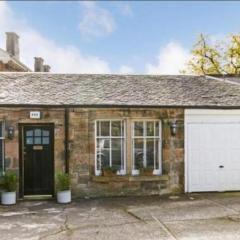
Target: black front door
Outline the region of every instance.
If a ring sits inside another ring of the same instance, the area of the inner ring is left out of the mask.
[[[53,125],[24,125],[22,133],[23,133],[23,181],[23,191],[24,195],[46,195],[53,194],[54,184],[54,178],[53,141],[53,132],[54,130]]]

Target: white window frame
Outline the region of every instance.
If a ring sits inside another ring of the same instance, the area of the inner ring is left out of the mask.
[[[124,148],[123,155],[123,160],[121,160],[121,164],[123,164],[124,165],[120,167],[122,168],[117,172],[117,175],[126,175],[126,121],[122,119],[99,119],[95,120],[95,161],[95,175],[100,177],[101,173],[102,175],[101,170],[97,169],[97,139],[109,139],[110,141],[109,152],[110,150],[110,166],[112,166],[112,139],[122,139],[123,141],[123,145],[122,147]],[[110,127],[109,132],[110,130],[110,136],[97,136],[97,123],[100,122],[106,122],[106,121],[110,123]],[[112,122],[116,122],[114,121],[119,121],[123,123],[123,136],[112,136]]]
[[[144,153],[143,160],[143,164],[145,168],[147,164],[146,153],[146,140],[149,139],[154,139],[154,166],[153,175],[161,175],[162,173],[162,121],[158,119],[136,119],[132,121],[132,129],[131,133],[132,143],[132,175],[137,175],[139,174],[139,170],[135,169],[135,163],[134,144],[134,140],[137,139],[143,139],[143,145],[144,143],[143,149]],[[146,126],[147,122],[158,122],[159,124],[159,132],[158,136],[155,136],[155,123],[154,126],[154,136],[147,136],[146,130],[147,132],[147,128]],[[135,122],[143,122],[143,136],[135,136]],[[158,165],[159,167],[157,170],[156,165],[156,159],[155,140],[158,140],[158,152],[159,156],[158,157],[159,161]]]
[[[1,125],[2,129],[2,136],[0,136],[0,140],[2,140],[2,172],[0,172],[0,175],[4,175],[5,171],[5,125],[4,121],[0,121],[0,123],[2,126]]]

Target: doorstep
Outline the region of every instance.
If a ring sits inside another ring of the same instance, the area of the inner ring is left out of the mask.
[[[24,200],[51,200],[55,198],[51,195],[26,195],[21,199]]]

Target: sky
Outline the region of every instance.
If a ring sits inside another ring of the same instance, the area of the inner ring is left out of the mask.
[[[5,31],[15,31],[20,37],[20,60],[33,69],[33,60],[35,56],[44,58],[46,64],[51,65],[51,72],[86,73],[146,74],[177,74],[183,69],[190,56],[190,51],[199,34],[203,33],[215,39],[222,39],[228,34],[240,32],[240,2],[232,1],[149,1],[42,1],[0,1],[0,48],[5,49]]]

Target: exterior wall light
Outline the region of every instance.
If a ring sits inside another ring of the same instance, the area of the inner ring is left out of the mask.
[[[14,132],[15,134],[14,127],[10,126],[10,128],[9,126],[7,131],[8,135],[8,139],[12,140],[14,137]]]
[[[174,136],[176,136],[177,130],[177,126],[178,128],[177,123],[176,121],[172,121],[170,124],[171,135]]]

